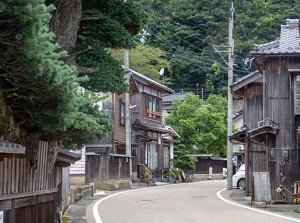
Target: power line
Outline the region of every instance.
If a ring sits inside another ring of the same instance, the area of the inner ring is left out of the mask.
[[[244,35],[246,38],[248,43],[251,48],[252,50],[253,48],[253,46],[245,30],[243,25],[242,25],[241,21],[237,15],[236,16],[236,17],[238,20],[244,33]]]

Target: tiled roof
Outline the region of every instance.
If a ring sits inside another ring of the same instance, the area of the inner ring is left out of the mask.
[[[281,25],[281,29],[280,38],[278,38],[274,41],[264,44],[260,45],[256,45],[254,51],[251,51],[251,54],[261,55],[262,53],[263,55],[270,54],[274,55],[287,54],[291,54],[300,53],[300,46],[299,29],[298,24],[299,20],[297,19],[287,19],[286,21],[286,25]]]
[[[148,83],[157,87],[171,94],[175,93],[175,91],[173,89],[169,88],[168,87],[153,80],[141,74],[134,70],[130,69],[129,69],[132,75],[140,78],[144,80]],[[134,76],[133,78],[135,79]]]
[[[234,85],[241,82],[246,80],[258,74],[260,72],[257,70],[244,76],[237,79],[232,85]]]
[[[25,152],[25,147],[19,144],[14,143],[10,142],[0,139],[0,153],[13,153],[24,154]]]
[[[179,138],[180,137],[176,131],[170,126],[161,125],[149,123],[142,121],[138,119],[132,124],[134,128],[145,129],[143,130],[157,132],[167,134],[169,134],[175,138]]]
[[[163,95],[162,97],[162,101],[165,102],[171,102],[175,99],[177,99],[184,100],[186,96],[186,93],[174,93],[176,94],[168,95]]]

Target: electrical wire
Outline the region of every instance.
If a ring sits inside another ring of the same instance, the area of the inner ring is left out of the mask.
[[[188,54],[189,56],[193,56],[190,52],[188,53],[186,51],[184,52],[177,47],[173,45],[170,45],[170,43],[162,40],[162,38],[158,37],[158,33],[160,32],[153,27],[151,28],[155,30],[156,31],[152,31],[152,34],[156,36],[158,38],[164,43],[171,47],[172,48],[177,50],[182,53]],[[179,37],[177,37],[180,41],[185,43],[189,45],[191,48],[196,49],[199,51],[203,50],[198,47]],[[249,44],[252,49],[253,47],[247,34],[244,27],[241,22],[238,16],[237,17],[244,33],[245,38],[246,37]],[[156,14],[157,16],[165,18],[166,17],[162,17],[166,15],[167,14],[162,14],[166,12],[160,11],[160,13],[154,10],[149,8],[150,7],[144,7],[147,8],[149,12],[150,11]],[[191,28],[202,28],[200,27],[199,27],[197,22],[193,23],[188,20],[186,20],[182,18],[176,18],[192,25],[194,26]],[[248,68],[244,67],[240,67],[240,69],[235,69],[235,71],[244,73],[248,73],[251,68],[251,66]],[[210,57],[210,58],[199,57],[202,58],[200,59],[205,61],[206,60],[209,62],[216,62],[220,64],[224,63],[222,62],[221,62]],[[181,25],[172,20],[169,21],[173,23],[176,25]],[[159,25],[154,21],[153,20],[154,24],[155,25],[159,27]],[[198,34],[200,35],[206,38],[207,37],[200,33]],[[228,69],[227,67],[223,67],[222,65],[222,69]],[[169,14],[172,14],[170,11]],[[199,58],[198,54],[197,57]]]

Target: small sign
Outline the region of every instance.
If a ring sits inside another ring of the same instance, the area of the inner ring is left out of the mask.
[[[271,201],[271,197],[270,182],[269,172],[253,172],[254,182],[255,201],[259,201],[264,202],[262,201],[268,202],[266,201]]]
[[[0,211],[0,223],[3,223],[4,217],[4,211]]]

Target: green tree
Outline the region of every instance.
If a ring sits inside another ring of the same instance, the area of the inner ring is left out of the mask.
[[[164,52],[157,48],[150,47],[140,44],[137,45],[137,46],[129,51],[129,67],[134,70],[152,79],[161,83],[167,84],[171,82],[170,70],[171,68],[169,62],[166,57]],[[124,57],[124,50],[120,49],[111,49],[110,51],[112,55],[120,61],[123,61]],[[164,68],[165,72],[164,73],[164,80],[159,74],[160,68]]]
[[[181,136],[180,143],[185,145],[189,152],[207,153],[211,153],[217,156],[222,155],[226,155],[227,135],[227,100],[217,95],[210,95],[206,101],[202,101],[198,96],[188,93],[184,101],[176,100],[172,103],[173,111],[166,118],[166,123],[172,126],[179,134]]]
[[[146,15],[134,1],[113,0],[107,1],[101,1],[45,0],[21,0],[19,1],[1,1],[0,6],[0,105],[2,111],[0,115],[0,135],[8,140],[30,146],[39,140],[62,140],[63,144],[71,148],[79,146],[86,142],[93,137],[101,138],[112,129],[112,123],[108,116],[93,103],[101,97],[94,96],[94,92],[107,91],[121,93],[127,90],[128,86],[125,82],[124,73],[120,65],[107,51],[106,47],[134,47],[133,35],[139,32],[146,19]],[[90,97],[86,97],[78,92],[79,85],[92,92]]]
[[[196,158],[191,156],[188,151],[185,145],[181,144],[179,144],[178,147],[178,149],[174,151],[174,154],[178,155],[176,156],[178,157],[174,158],[174,166],[182,170],[190,170],[194,171],[196,166],[195,164],[197,160]]]
[[[213,45],[223,45],[223,48],[218,48],[219,51],[227,51],[226,45],[228,45],[228,20],[230,16],[231,3],[234,2],[234,25],[233,36],[235,44],[235,64],[234,68],[235,78],[241,77],[257,68],[251,63],[245,63],[246,59],[250,57],[250,50],[252,50],[255,44],[260,44],[272,41],[279,37],[280,29],[280,25],[285,24],[286,19],[298,19],[300,11],[300,0],[285,1],[271,0],[214,0],[210,1],[188,0],[138,0],[142,3],[150,18],[147,27],[147,31],[152,34],[147,40],[147,44],[161,49],[171,56],[169,58],[171,66],[172,85],[168,85],[178,91],[182,89],[186,91],[195,91],[196,86],[195,83],[199,83],[199,86],[205,87],[205,83],[213,78],[216,78],[213,82],[217,84],[214,87],[214,93],[219,93],[224,86],[227,86],[227,73],[228,67],[226,63],[228,53],[224,52],[219,54],[214,50]],[[215,70],[210,68],[216,63],[219,65],[219,74],[217,78],[214,74]]]

